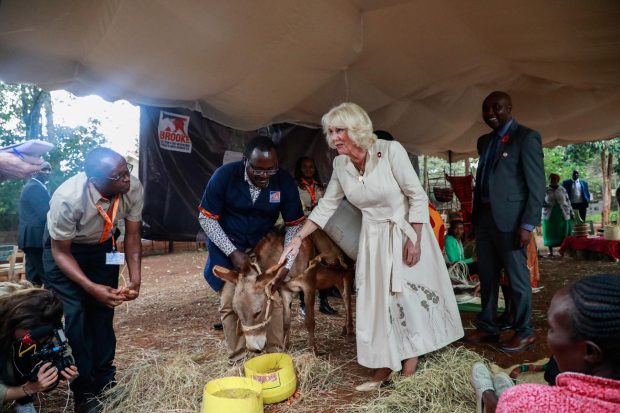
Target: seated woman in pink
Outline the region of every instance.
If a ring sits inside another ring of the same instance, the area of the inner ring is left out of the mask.
[[[494,390],[487,390],[482,393],[483,411],[487,413],[525,412],[530,413],[580,412],[597,413],[620,412],[620,275],[595,275],[582,278],[570,286],[559,291],[554,295],[548,311],[548,345],[555,357],[561,374],[557,375],[556,386],[525,384],[514,386],[505,390],[498,399]],[[481,384],[476,382],[476,372],[474,372],[474,385]]]

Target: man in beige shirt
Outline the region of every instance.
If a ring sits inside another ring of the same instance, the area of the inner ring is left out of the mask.
[[[101,407],[94,397],[100,395],[105,386],[115,381],[114,357],[116,342],[113,326],[114,308],[125,301],[138,298],[141,279],[141,216],[143,204],[143,189],[138,179],[130,175],[130,167],[122,156],[108,148],[96,148],[85,157],[84,172],[71,177],[58,188],[51,198],[47,222],[49,233],[45,235],[44,261],[46,286],[56,292],[63,302],[65,316],[66,332],[81,376],[71,385],[75,395],[76,412],[100,412]],[[124,254],[117,251],[114,233],[119,219],[125,220]],[[126,261],[129,272],[129,284],[124,288],[118,288],[119,267]]]

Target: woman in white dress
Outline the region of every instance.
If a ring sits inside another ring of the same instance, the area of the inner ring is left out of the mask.
[[[357,307],[356,323],[357,355],[360,365],[376,369],[371,381],[357,387],[358,392],[377,389],[388,380],[392,371],[399,371],[406,376],[415,373],[419,356],[441,348],[463,336],[463,331],[457,306],[443,257],[429,222],[428,200],[404,148],[396,141],[377,140],[367,113],[355,103],[344,103],[331,109],[322,119],[322,124],[329,146],[336,149],[339,155],[334,159],[332,176],[325,193],[300,231],[284,250],[280,261],[285,260],[288,253],[299,249],[302,239],[326,224],[344,197],[362,211],[363,219],[356,268]]]

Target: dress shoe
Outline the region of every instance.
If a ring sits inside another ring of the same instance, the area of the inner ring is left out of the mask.
[[[535,336],[532,334],[528,336],[524,337],[520,337],[519,335],[515,334],[508,342],[502,343],[499,347],[502,351],[507,352],[520,352],[528,349],[534,345],[535,341]]]
[[[380,388],[385,387],[391,384],[392,382],[389,378],[388,379],[381,381],[369,381],[362,384],[356,387],[355,388],[356,391],[361,392],[366,392],[379,390]]]
[[[499,398],[505,390],[515,385],[515,382],[511,379],[509,375],[504,372],[501,372],[494,375],[493,380],[493,384],[497,397]]]
[[[513,329],[513,323],[504,319],[501,319],[500,317],[500,319],[496,321],[497,326],[500,331],[505,331]]]
[[[330,306],[328,301],[326,298],[322,298],[320,301],[319,311],[324,314],[330,315],[334,315],[337,314],[337,310],[336,310]]]
[[[464,337],[463,341],[466,343],[474,344],[488,342],[497,342],[499,339],[499,334],[495,333],[488,332],[483,330],[478,329]]]
[[[223,329],[223,324],[220,322],[216,323],[213,324],[213,329],[215,330],[222,331]]]
[[[472,369],[471,383],[474,388],[476,396],[476,413],[483,413],[483,405],[482,396],[484,392],[489,390],[493,391],[495,390],[491,373],[484,363],[480,362],[476,362]]]

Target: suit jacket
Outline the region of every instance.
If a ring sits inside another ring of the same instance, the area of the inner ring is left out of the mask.
[[[582,191],[582,195],[586,206],[589,205],[589,202],[591,199],[590,195],[587,181],[579,179],[580,184],[581,182]],[[570,199],[572,200],[573,192],[572,183],[572,179],[568,179],[568,180],[563,181],[562,185],[566,190],[568,194]]]
[[[18,244],[20,248],[43,248],[43,233],[49,208],[50,195],[46,189],[36,180],[30,179],[22,190],[20,198],[19,215],[18,240]]]
[[[545,193],[545,179],[541,138],[539,133],[520,124],[515,119],[506,134],[509,142],[499,142],[497,151],[488,165],[491,169],[488,181],[490,206],[494,220],[499,230],[503,232],[515,232],[523,223],[535,226],[540,224],[542,207]],[[482,205],[482,189],[481,180],[483,168],[478,168],[476,175],[476,185],[474,191],[474,202],[472,216],[472,223],[476,226]],[[477,145],[480,156],[484,156],[493,134],[488,134],[479,137]]]

